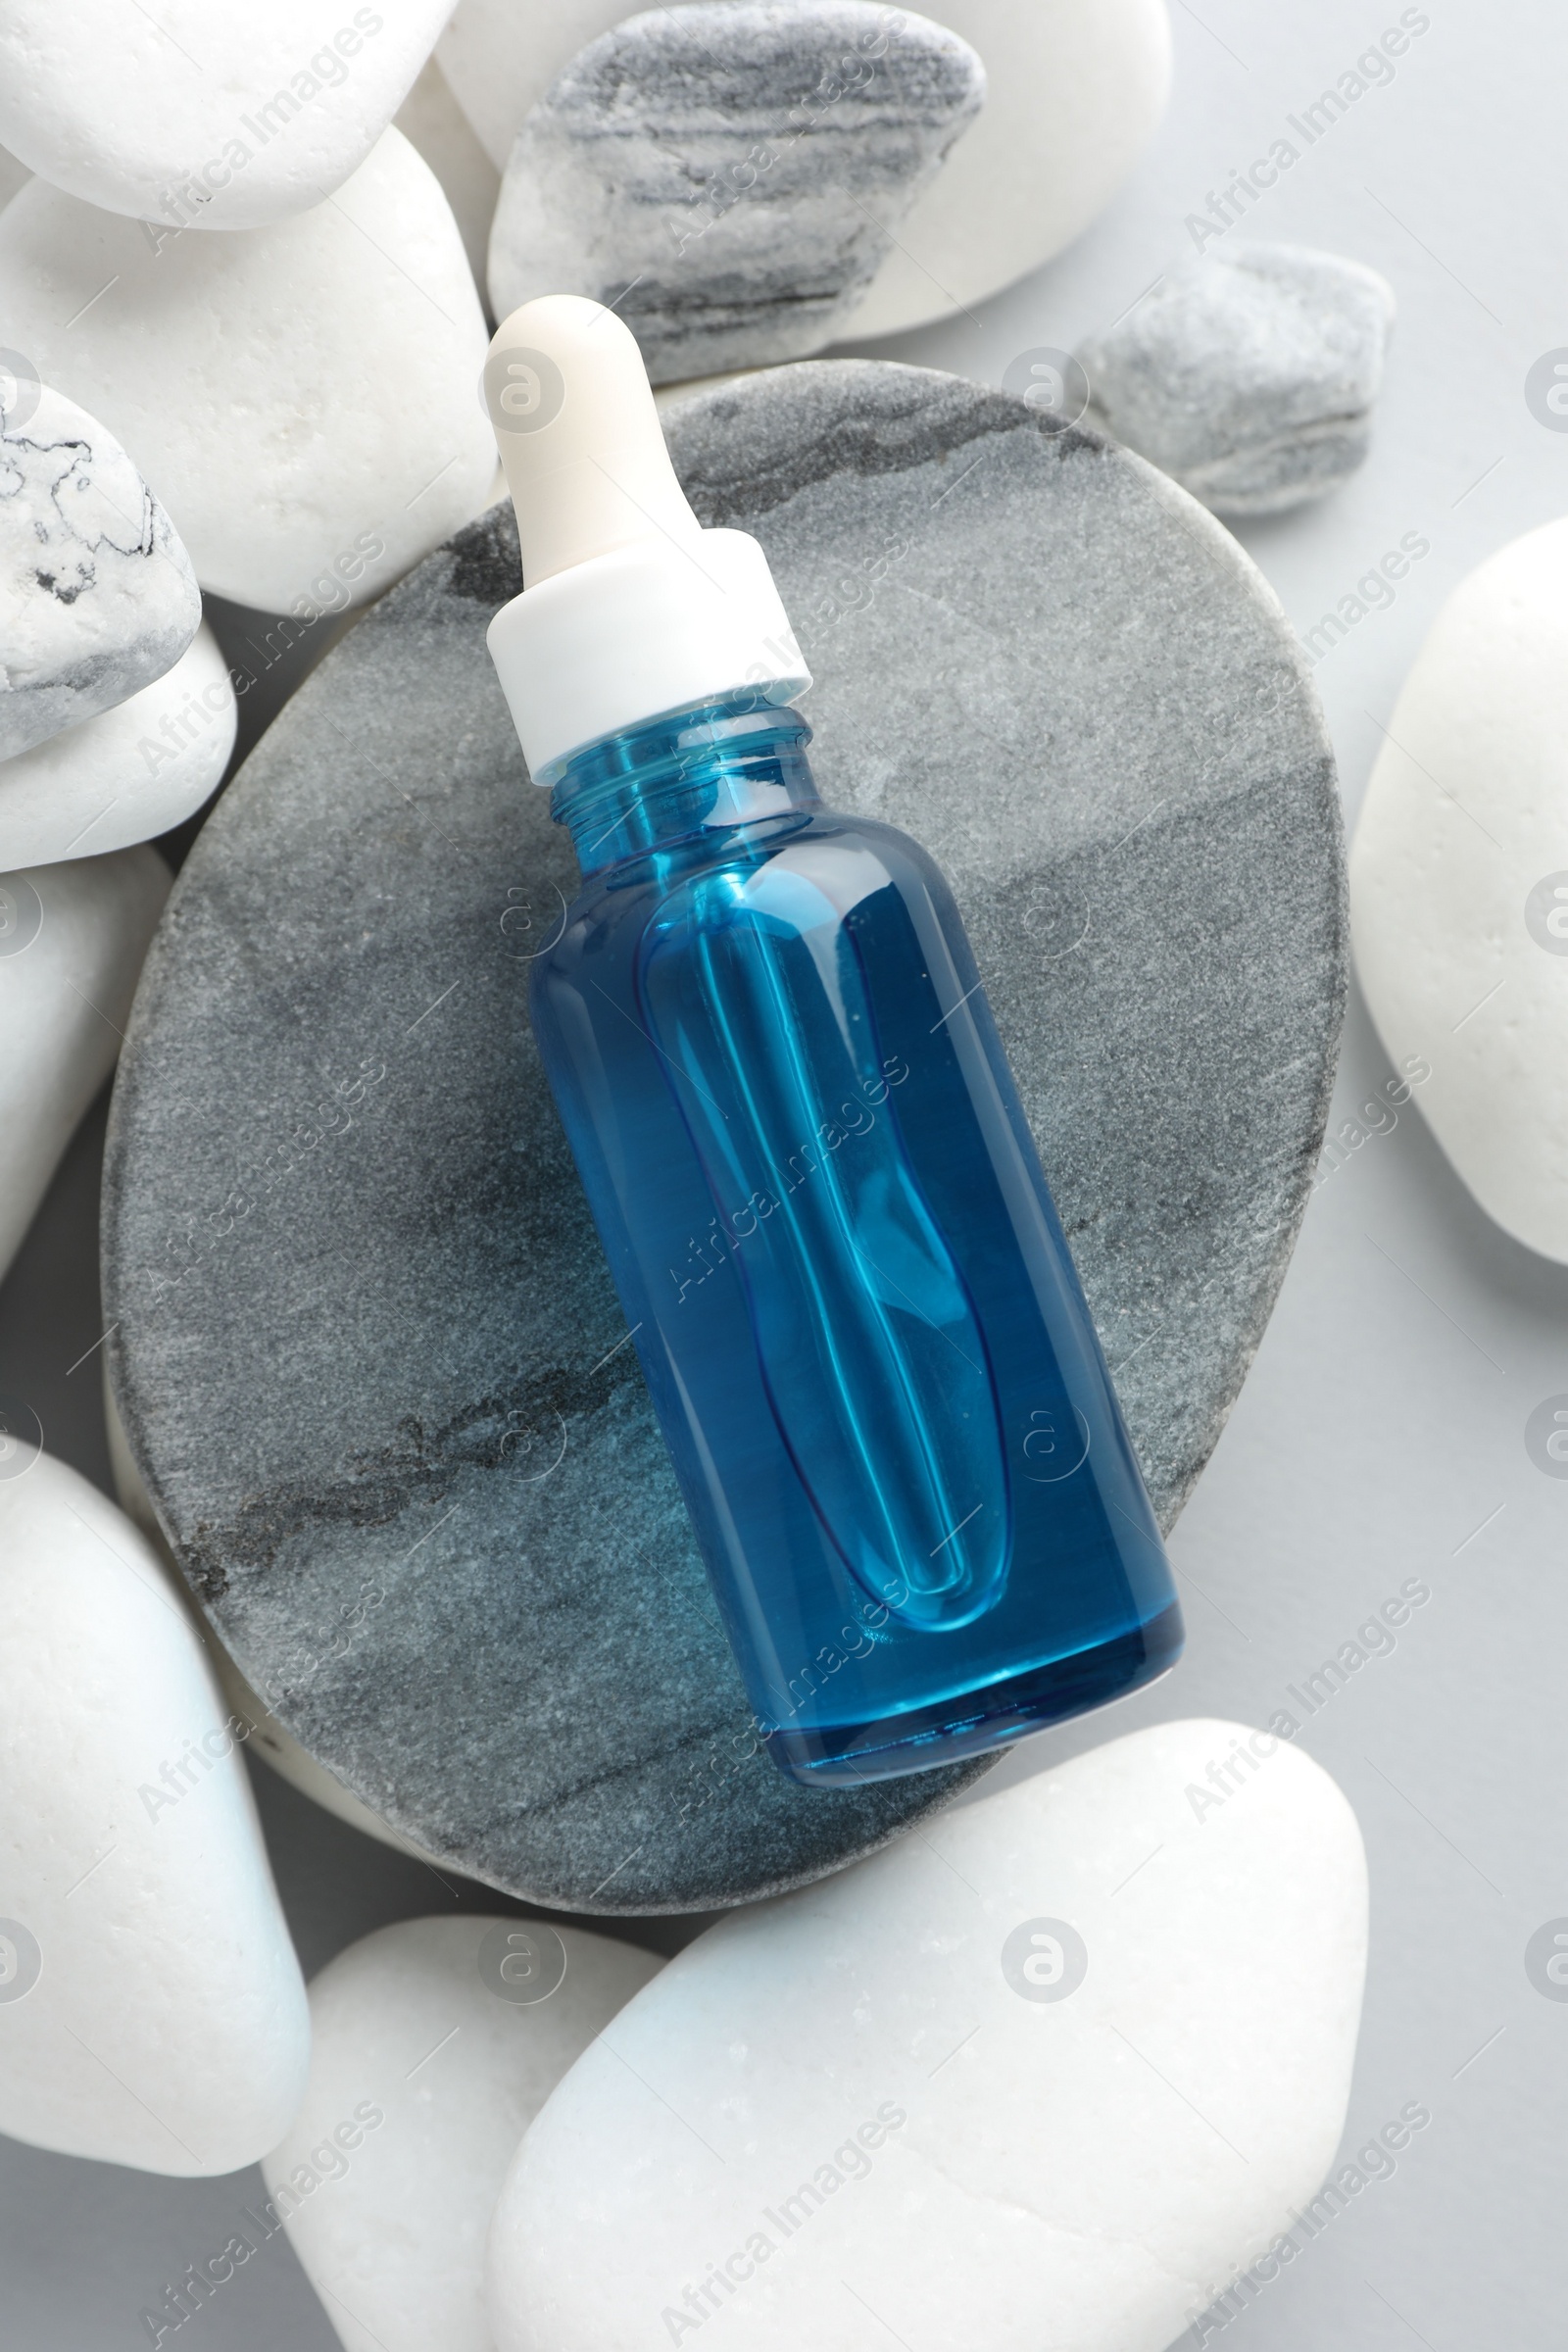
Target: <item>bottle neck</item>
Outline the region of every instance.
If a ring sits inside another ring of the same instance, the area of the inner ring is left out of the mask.
[[[552,816],[569,829],[584,877],[650,852],[701,845],[722,834],[776,821],[819,805],[805,750],[812,731],[800,712],[742,695],[655,718],[587,747],[568,761],[552,791]]]

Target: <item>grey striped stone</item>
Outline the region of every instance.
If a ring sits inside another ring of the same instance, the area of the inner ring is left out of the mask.
[[[1325,495],[1340,486],[1364,461],[1395,311],[1394,292],[1379,272],[1336,255],[1291,246],[1240,242],[1172,269],[1113,330],[1078,355],[1091,382],[1091,420],[1163,468],[1217,514],[1242,516],[1271,514]]]
[[[974,50],[956,34],[920,16],[856,0],[712,0],[637,14],[583,48],[522,123],[509,159],[491,233],[488,287],[498,318],[538,294],[574,293],[613,305],[638,336],[654,382],[673,381],[802,356],[831,340],[869,282],[905,214],[984,99],[984,71]]]

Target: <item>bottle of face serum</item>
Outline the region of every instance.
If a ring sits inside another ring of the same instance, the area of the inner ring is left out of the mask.
[[[525,588],[492,622],[488,643],[531,770],[577,848],[583,886],[531,983],[536,1037],[747,1689],[775,1762],[805,1786],[857,1785],[983,1752],[1147,1684],[1180,1653],[1182,1621],[1162,1544],[953,896],[932,859],[898,830],[825,809],[805,758],[811,729],[791,705],[810,684],[760,545],[744,532],[700,527],[673,473],[636,342],[613,314],[584,299],[547,296],[516,311],[495,335],[484,380],[517,515]]]

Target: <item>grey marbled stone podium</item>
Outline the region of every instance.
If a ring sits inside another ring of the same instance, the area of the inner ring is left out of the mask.
[[[117,1091],[105,1189],[105,1271],[114,1383],[131,1445],[186,1574],[251,1681],[317,1758],[427,1851],[519,1895],[578,1912],[713,1907],[803,1882],[892,1837],[974,1775],[972,1767],[842,1792],[801,1790],[746,1746],[747,1709],[530,1037],[527,973],[575,885],[570,846],[526,777],[483,642],[491,611],[517,588],[515,535],[506,508],[468,528],[373,608],[285,708],[197,840],[147,965]],[[1331,754],[1291,637],[1248,560],[1219,524],[1144,463],[968,382],[900,366],[809,362],[696,397],[666,420],[677,464],[704,520],[757,529],[818,680],[809,702],[823,797],[906,826],[953,879],[1163,1522],[1171,1522],[1210,1450],[1265,1323],[1304,1203],[1326,1105],[1344,981],[1343,855]]]

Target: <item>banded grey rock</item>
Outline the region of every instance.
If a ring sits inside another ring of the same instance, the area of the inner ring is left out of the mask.
[[[1240,516],[1273,514],[1338,488],[1364,461],[1396,306],[1393,290],[1378,271],[1337,256],[1290,245],[1240,244],[1174,268],[1115,329],[1078,354],[1092,385],[1090,419],[1168,472],[1217,514]]]
[[[0,760],[8,759],[128,699],[172,667],[193,639],[201,618],[200,594],[188,556],[165,512],[117,439],[75,403],[50,388],[12,375],[0,415]]]
[[[1164,111],[1172,80],[1172,39],[1167,0],[940,0],[940,21],[978,50],[989,77],[986,103],[916,201],[880,265],[854,321],[858,336],[885,336],[962,311],[1033,271],[1079,236],[1123,183]],[[515,0],[461,0],[436,50],[443,73],[498,172],[504,170],[520,123],[584,43],[609,30],[626,12],[628,0],[551,0],[548,8],[521,9]]]
[[[848,1790],[801,1789],[757,1750],[746,1703],[528,1027],[528,971],[576,884],[570,844],[527,780],[483,635],[519,577],[510,507],[466,529],[366,615],[286,706],[207,823],[177,883],[128,1028],[105,1173],[105,1323],[124,1431],[180,1564],[253,1688],[316,1760],[422,1851],[530,1900],[599,1914],[704,1909],[804,1883],[890,1839],[974,1776],[971,1766]],[[809,362],[685,400],[667,423],[675,464],[703,520],[758,532],[817,680],[809,703],[823,798],[908,828],[953,881],[1163,1524],[1171,1523],[1218,1434],[1283,1277],[1321,1139],[1344,980],[1341,835],[1332,757],[1298,648],[1257,571],[1223,527],[1143,462],[965,380],[884,363]]]
[[[803,355],[829,341],[874,274],[903,217],[984,99],[984,67],[967,42],[930,20],[851,0],[711,0],[635,15],[582,49],[527,117],[511,151],[491,232],[488,287],[498,318],[544,292],[583,294],[615,307],[639,338],[654,382],[668,382]]]

